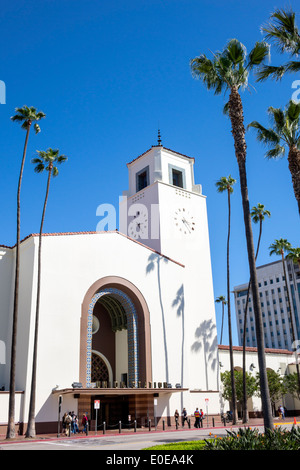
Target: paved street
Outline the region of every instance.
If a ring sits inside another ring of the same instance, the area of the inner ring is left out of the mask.
[[[212,428],[190,429],[173,431],[141,432],[132,434],[110,435],[105,435],[101,434],[95,436],[53,439],[46,439],[38,441],[10,442],[10,443],[3,441],[0,444],[0,450],[49,450],[100,450],[111,451],[114,453],[133,450],[137,451],[145,448],[170,442],[176,442],[209,438],[213,436],[222,436],[226,435],[226,430],[231,428],[218,427],[220,428]],[[290,428],[293,422],[282,423],[282,427]],[[264,426],[255,426],[262,431]]]

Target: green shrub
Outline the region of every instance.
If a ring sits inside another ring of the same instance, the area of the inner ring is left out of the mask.
[[[300,428],[293,426],[291,430],[289,431],[280,427],[273,430],[268,430],[264,433],[260,433],[257,429],[245,428],[240,428],[237,432],[233,431],[227,431],[227,436],[221,438],[217,438],[213,440],[205,440],[205,445],[203,450],[300,450]]]

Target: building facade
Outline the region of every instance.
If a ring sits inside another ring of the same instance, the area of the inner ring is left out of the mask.
[[[292,350],[293,339],[291,322],[293,318],[295,336],[296,340],[300,340],[300,272],[299,265],[295,265],[291,260],[287,259],[285,261],[289,293],[291,305],[291,310],[289,304],[283,266],[281,260],[257,267],[257,276],[263,321],[265,345],[267,348],[284,349]],[[235,307],[239,344],[243,345],[244,317],[244,313],[247,302],[247,298],[248,284],[242,284],[234,288]],[[246,346],[251,347],[256,347],[255,322],[250,293],[247,311],[246,338]]]
[[[43,234],[42,271],[38,350],[36,421],[39,430],[56,428],[58,396],[63,396],[63,409],[74,410],[80,415],[86,411],[92,420],[94,416],[93,402],[100,399],[101,405],[99,420],[105,420],[109,426],[120,420],[127,422],[129,415],[141,425],[148,419],[164,416],[171,420],[176,408],[200,406],[198,392],[207,393],[214,408],[218,410],[218,350],[205,196],[201,192],[201,187],[194,184],[194,159],[157,145],[151,148],[128,165],[129,175],[129,186],[120,205],[120,231]],[[35,316],[37,270],[38,236],[33,234],[21,242],[20,291],[17,350],[16,385],[16,421],[26,425],[29,405]],[[5,344],[5,358],[0,365],[0,396],[1,422],[4,427],[8,400],[13,301],[15,248],[2,246],[0,264],[0,318],[1,344]]]
[[[117,426],[119,421],[128,425],[136,421],[138,426],[146,426],[149,421],[159,423],[163,417],[168,424],[172,422],[175,410],[185,407],[191,415],[196,407],[208,410],[209,414],[218,415],[227,405],[222,400],[220,381],[220,362],[227,362],[227,350],[220,350],[218,346],[206,205],[206,199],[200,186],[194,183],[194,159],[159,145],[152,147],[128,164],[129,184],[120,203],[120,230],[73,233],[52,233],[43,235],[40,310],[37,361],[36,432],[56,432],[59,420],[65,411],[73,411],[80,417],[86,412],[93,428],[96,416],[95,402],[99,403],[98,423],[106,422],[107,428]],[[15,419],[21,433],[25,431],[28,418],[35,320],[39,237],[33,233],[22,241],[20,251],[20,287],[18,321],[15,406]],[[15,248],[1,245],[0,250],[0,433],[6,433],[8,411],[11,339],[14,287]],[[286,362],[292,362],[293,358],[285,354]],[[277,366],[278,361],[275,354],[272,360]],[[59,404],[62,400],[59,418]]]

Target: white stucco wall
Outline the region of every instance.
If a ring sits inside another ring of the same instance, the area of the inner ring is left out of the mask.
[[[294,354],[292,352],[285,350],[278,350],[266,349],[265,355],[266,361],[266,368],[274,370],[283,376],[285,374],[294,372],[292,364],[295,360]],[[259,372],[259,366],[256,348],[247,348],[246,359],[246,368],[247,372],[254,376]],[[220,373],[230,370],[230,366],[229,347],[219,346],[219,359],[221,364]],[[243,358],[242,347],[234,347],[234,367],[237,368],[242,369],[243,365],[242,364]],[[284,404],[288,410],[298,409],[299,405],[298,400],[296,400],[288,394],[284,399]],[[253,397],[249,400],[248,405],[249,411],[261,411],[261,399],[258,397]],[[222,406],[225,410],[229,410],[229,404],[222,399]],[[281,400],[279,404],[283,404]],[[221,391],[222,389],[222,383],[221,385]]]
[[[142,293],[150,310],[153,381],[166,381],[166,370],[164,340],[168,338],[168,348],[169,360],[168,367],[169,379],[175,382],[180,382],[178,367],[181,351],[177,343],[177,335],[171,334],[180,323],[172,306],[177,291],[182,284],[182,275],[184,268],[170,261],[162,267],[158,276],[157,259],[163,259],[150,250],[117,233],[105,233],[101,234],[47,236],[43,237],[42,282],[41,293],[38,362],[37,377],[38,388],[37,401],[37,421],[44,420],[47,415],[47,421],[57,420],[56,400],[50,394],[57,384],[60,388],[69,388],[73,382],[79,380],[79,358],[81,305],[86,292],[95,281],[110,275],[130,280]],[[31,360],[33,339],[35,308],[36,258],[34,274],[29,275],[38,245],[38,237],[30,237],[22,248],[25,258],[29,257],[21,274],[21,288],[26,308],[22,309],[19,320],[21,335],[18,340],[18,349],[23,356],[18,369],[17,380],[26,390],[24,401],[24,421],[27,421],[29,393],[30,389],[31,369],[28,364]],[[161,313],[161,300],[166,307],[165,314],[165,330]],[[68,405],[74,410],[76,401]],[[161,288],[163,300],[159,297]],[[148,267],[153,264],[153,270]]]

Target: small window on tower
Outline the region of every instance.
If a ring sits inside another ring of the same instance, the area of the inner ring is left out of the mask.
[[[183,176],[181,171],[174,169],[172,169],[172,179],[173,185],[179,187],[183,188]]]
[[[169,184],[181,188],[186,189],[186,178],[185,171],[183,168],[177,167],[171,164],[170,163],[168,167],[169,171]]]
[[[149,167],[147,167],[145,168],[136,174],[136,190],[137,192],[140,191],[149,185]]]

